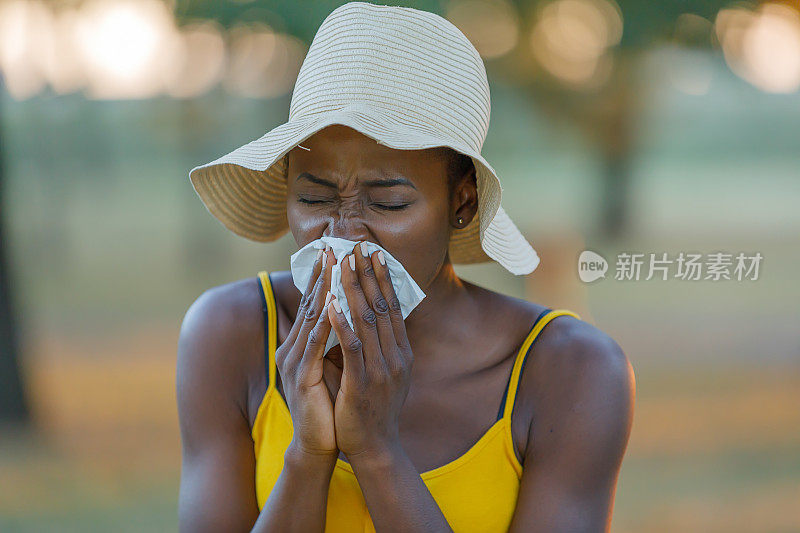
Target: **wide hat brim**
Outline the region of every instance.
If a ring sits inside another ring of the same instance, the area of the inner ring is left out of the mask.
[[[340,109],[307,116],[294,118],[274,128],[261,137],[209,163],[193,168],[190,172],[191,184],[209,212],[226,227],[238,235],[257,242],[272,242],[288,232],[286,212],[286,195],[287,185],[285,155],[293,148],[327,126],[338,124],[350,127],[386,146],[396,149],[415,150],[446,146],[472,158],[475,165],[479,207],[477,216],[465,228],[453,230],[449,247],[450,259],[457,264],[479,263],[493,259],[514,274],[529,274],[539,265],[539,256],[500,206],[502,189],[495,171],[480,153],[453,140],[437,137],[434,131],[426,131],[424,125],[403,122],[389,113],[364,104],[353,104]]]

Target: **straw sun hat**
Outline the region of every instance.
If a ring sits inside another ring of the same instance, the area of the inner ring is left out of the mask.
[[[493,259],[514,274],[528,274],[538,267],[539,257],[501,207],[501,188],[496,172],[480,153],[487,133],[490,117],[490,94],[485,68],[480,55],[463,33],[447,20],[435,14],[410,8],[351,2],[334,9],[320,25],[302,65],[292,95],[288,120],[262,136],[211,162],[191,169],[190,181],[209,212],[234,233],[257,242],[274,241],[287,232],[286,201],[286,154],[318,131],[334,123],[348,126],[390,148],[414,150],[446,146],[470,157],[475,165],[479,207],[477,215],[465,228],[454,229],[448,249],[453,263],[477,263]]]

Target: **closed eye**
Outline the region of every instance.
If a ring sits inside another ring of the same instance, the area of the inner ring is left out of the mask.
[[[328,202],[329,200],[324,199],[316,200],[299,197],[298,202],[310,205],[320,204]]]
[[[407,204],[386,204],[374,203],[373,206],[379,209],[391,211],[398,211],[406,208],[411,204],[405,203]]]
[[[399,204],[395,203],[391,204],[374,202],[371,204],[374,208],[386,211],[398,211],[406,208],[412,203],[403,203]],[[328,203],[332,201],[331,199],[317,199],[298,197],[297,202],[308,205],[316,205]]]

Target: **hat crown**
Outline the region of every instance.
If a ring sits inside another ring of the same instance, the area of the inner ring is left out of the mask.
[[[488,131],[490,115],[490,93],[485,67],[479,53],[462,32],[447,20],[436,14],[411,8],[377,5],[364,2],[350,2],[339,7],[329,14],[318,29],[302,65],[293,91],[289,114],[289,121],[321,115],[351,107],[367,106],[371,110],[380,112],[386,119],[417,129],[422,134],[454,144],[465,145],[480,153]]]

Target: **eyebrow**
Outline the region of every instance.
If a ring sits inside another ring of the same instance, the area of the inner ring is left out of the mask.
[[[391,178],[383,178],[366,180],[362,181],[362,184],[368,187],[390,187],[400,185],[408,186],[416,190],[416,186],[409,180],[403,177],[393,177]],[[335,182],[321,178],[307,172],[303,172],[298,175],[296,182],[303,179],[322,186],[330,188],[338,188],[338,186]]]

